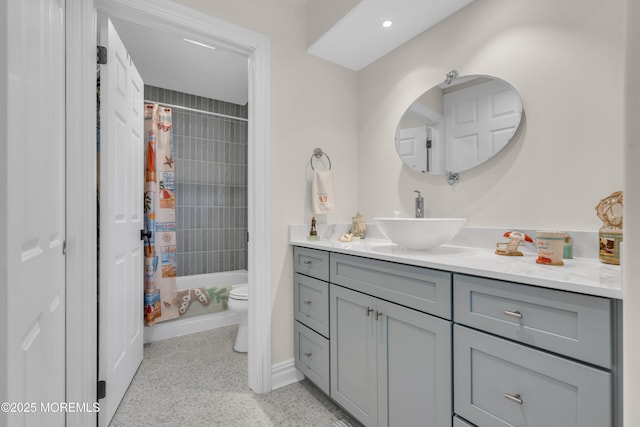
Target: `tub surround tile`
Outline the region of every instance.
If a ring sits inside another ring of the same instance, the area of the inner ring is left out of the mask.
[[[176,223],[177,235],[187,236],[177,241],[178,276],[247,269],[247,248],[246,244],[247,222],[247,147],[248,135],[246,122],[177,109],[173,111],[173,136],[175,143],[176,197]],[[247,118],[249,107],[145,85],[145,98],[207,111]]]

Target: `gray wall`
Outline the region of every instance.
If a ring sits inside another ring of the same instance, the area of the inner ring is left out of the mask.
[[[178,276],[247,269],[247,122],[173,108],[173,137],[175,153],[176,189],[176,219]],[[145,85],[144,99],[240,117],[247,118],[247,105],[243,106]]]

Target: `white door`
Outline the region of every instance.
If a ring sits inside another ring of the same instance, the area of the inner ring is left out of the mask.
[[[429,129],[426,125],[412,128],[402,128],[398,130],[396,138],[396,145],[398,153],[402,160],[413,169],[420,172],[425,173],[429,170],[427,143]]]
[[[520,121],[522,106],[519,96],[513,88],[498,80],[493,80],[445,94],[443,98],[443,104],[446,120],[445,124],[447,171],[460,172],[468,169],[490,158],[506,145],[516,130]]]
[[[28,403],[33,414],[22,410],[12,413],[0,412],[0,426],[64,426],[65,416],[64,412],[43,411],[40,402],[65,402],[65,263],[63,251],[65,236],[65,0],[5,0],[0,17],[6,56],[0,76],[6,83],[6,98],[0,95],[0,112],[7,115],[0,119],[1,145],[7,144],[0,151],[6,153],[0,161],[3,177],[0,181],[0,246],[0,288],[2,316],[0,323],[0,389],[0,400],[22,404]],[[31,409],[30,402],[36,403],[36,407]]]
[[[100,425],[107,425],[113,415],[142,360],[143,349],[143,248],[140,233],[143,225],[143,83],[133,63],[110,21],[104,17],[99,18],[99,44],[108,48],[107,64],[100,66],[101,133],[100,138],[100,195],[99,302],[99,379],[106,381],[106,398],[101,400]]]

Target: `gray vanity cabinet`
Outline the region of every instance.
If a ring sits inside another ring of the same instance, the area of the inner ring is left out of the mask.
[[[451,326],[450,321],[380,298],[380,289],[386,296],[398,293],[400,299],[423,308],[427,307],[439,313],[449,314],[450,310],[446,289],[450,289],[450,277],[447,273],[332,253],[330,261],[330,324],[331,346],[330,353],[331,397],[366,426],[429,426],[438,427],[451,426]]]
[[[456,274],[454,278],[454,412],[478,426],[487,427],[520,426],[541,427],[555,426],[598,427],[618,425],[613,403],[617,392],[611,369],[616,369],[618,362],[612,352],[614,314],[614,306],[609,299],[495,280]]]
[[[330,292],[331,332],[331,397],[366,426],[451,426],[451,376],[451,322],[364,294],[331,284]]]
[[[427,426],[432,427],[499,427],[516,426],[539,427],[621,427],[621,302],[612,299],[456,273],[309,248],[294,247],[295,364],[300,371],[367,427]]]
[[[329,253],[311,249],[294,247],[294,341],[295,363],[296,368],[326,393],[330,394],[329,355],[329,296],[328,271]]]

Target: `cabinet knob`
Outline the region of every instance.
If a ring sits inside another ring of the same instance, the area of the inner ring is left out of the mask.
[[[523,400],[521,398],[520,394],[510,395],[512,394],[505,393],[504,396],[506,399],[521,405],[523,404]]]
[[[306,260],[302,262],[304,263],[302,264],[308,265],[312,264],[312,261],[308,260]]]
[[[516,310],[516,311],[505,310],[504,313],[505,315],[516,318],[520,319],[524,318],[523,317],[522,313]]]
[[[309,358],[313,355],[312,354],[311,352],[307,352],[303,354],[308,358]]]
[[[302,302],[306,305],[308,305],[312,303],[312,301],[310,300],[306,300]]]

